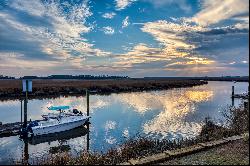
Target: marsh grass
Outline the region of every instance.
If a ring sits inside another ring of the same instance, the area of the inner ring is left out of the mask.
[[[161,90],[173,88],[191,87],[193,86],[207,84],[207,81],[191,80],[154,80],[132,79],[116,79],[112,80],[107,80],[33,80],[33,91],[29,95],[29,99],[40,98],[47,98],[63,96],[85,95],[85,90],[87,89],[91,91],[96,94],[106,94],[124,92],[135,92],[153,90]],[[21,80],[0,80],[0,100],[19,99],[23,97],[22,92],[22,84]]]

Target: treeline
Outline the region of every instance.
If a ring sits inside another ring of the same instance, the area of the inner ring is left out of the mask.
[[[117,76],[101,75],[96,76],[90,75],[51,75],[46,77],[32,76],[25,76],[17,78],[13,77],[3,76],[0,75],[0,80],[1,78],[4,79],[89,79],[87,80],[92,79],[117,79],[130,78],[127,76]]]
[[[15,79],[15,77],[12,77],[0,75],[0,79]]]
[[[196,80],[213,81],[230,81],[245,82],[249,82],[249,76],[229,76],[215,77],[211,77],[206,76],[202,77],[145,77],[142,79],[149,79],[149,80],[151,79],[158,80],[156,79],[161,80]]]

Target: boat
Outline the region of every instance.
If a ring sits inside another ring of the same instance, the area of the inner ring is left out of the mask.
[[[78,109],[73,109],[71,110],[69,106],[52,106],[47,108],[50,110],[56,111],[60,111],[61,116],[66,116],[64,115],[73,116],[82,115],[82,112],[77,110]],[[43,115],[42,116],[44,120],[52,119],[56,119],[58,117],[58,113],[49,113],[46,115],[47,114]]]
[[[30,136],[36,136],[49,134],[61,132],[69,130],[76,128],[85,124],[89,121],[90,116],[83,115],[82,112],[77,110],[78,109],[73,109],[72,112],[69,108],[69,106],[54,106],[47,108],[52,111],[56,111],[60,112],[56,114],[55,113],[41,116],[45,119],[44,120],[37,122],[38,121],[33,121],[28,124],[27,128],[23,129],[23,132],[27,132],[29,137]]]

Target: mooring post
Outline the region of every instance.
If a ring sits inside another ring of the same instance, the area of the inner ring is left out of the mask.
[[[234,97],[234,86],[232,86],[232,97]]]
[[[29,161],[28,163],[29,157],[28,144],[28,140],[26,137],[24,140],[24,163],[22,164],[26,165],[29,165]]]
[[[87,150],[89,153],[89,143],[90,139],[89,135],[90,131],[89,132],[90,127],[90,123],[88,120],[87,125],[87,133],[88,131],[87,136]],[[89,93],[88,89],[86,89],[86,93],[87,107],[87,116],[89,116]]]
[[[87,105],[87,116],[89,116],[89,93],[88,89],[86,89],[86,93]]]
[[[22,112],[22,98],[21,101],[21,126],[22,124],[22,115],[23,117]]]
[[[25,93],[24,108],[24,123],[23,127],[26,128],[27,126],[27,109],[28,95],[28,80],[26,80],[26,89]]]
[[[248,110],[248,102],[244,102],[244,109],[247,110]]]
[[[87,126],[87,133],[88,131],[87,136],[87,152],[89,152],[89,147],[90,137],[89,136],[90,132],[89,128],[90,130],[90,123],[88,121]]]
[[[249,85],[248,87],[248,101],[249,99]]]
[[[232,101],[232,106],[234,106],[234,86],[232,86],[232,97],[231,95]]]

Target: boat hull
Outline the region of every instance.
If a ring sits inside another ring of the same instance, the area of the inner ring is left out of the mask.
[[[83,118],[85,119],[81,119],[76,121],[65,123],[61,123],[59,122],[58,124],[50,126],[40,126],[32,127],[32,134],[35,136],[40,135],[44,135],[54,133],[70,130],[83,125],[90,119],[88,118]]]

